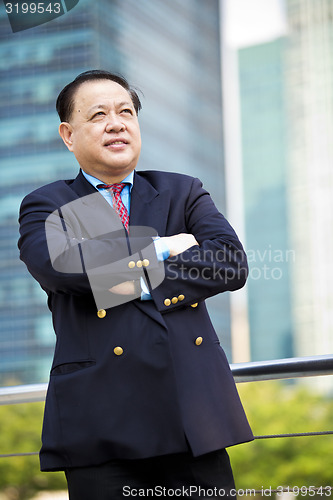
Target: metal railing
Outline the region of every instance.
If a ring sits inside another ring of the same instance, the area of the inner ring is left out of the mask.
[[[316,356],[295,358],[289,358],[265,361],[231,364],[231,369],[236,383],[295,378],[325,375],[333,375],[333,355]],[[48,384],[33,384],[0,388],[0,405],[4,405],[33,402],[40,402],[45,400]]]
[[[254,362],[245,363],[231,364],[231,369],[236,383],[283,379],[310,377],[324,375],[333,375],[333,355],[316,355],[318,356],[279,359],[275,360]]]
[[[288,358],[275,360],[255,362],[231,364],[231,369],[236,383],[296,378],[326,375],[333,375],[333,355],[316,356],[295,358]],[[4,405],[35,402],[40,402],[45,400],[48,384],[33,384],[0,388],[0,405]],[[288,438],[329,435],[333,435],[333,431],[327,430],[325,431],[287,434],[265,435],[253,436],[256,439]],[[307,487],[302,487],[302,497],[306,492],[312,496],[317,493],[322,496],[324,491],[324,496],[330,496],[333,492],[333,486],[321,487],[319,488],[311,486]],[[250,490],[252,494],[263,496],[270,496],[274,493],[280,494],[285,493],[290,494],[290,487],[285,488],[279,487],[279,489],[273,490]],[[22,453],[0,454],[0,458],[7,458],[21,456],[38,455],[37,451],[26,453]]]

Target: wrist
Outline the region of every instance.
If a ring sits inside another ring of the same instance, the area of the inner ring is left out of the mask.
[[[134,292],[134,294],[138,297],[142,296],[141,295],[142,290],[140,282],[140,280],[133,280]]]

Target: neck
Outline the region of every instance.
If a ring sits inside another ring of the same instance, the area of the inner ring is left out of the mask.
[[[89,169],[84,168],[80,168],[87,174],[101,181],[102,183],[107,184],[115,184],[120,183],[134,170],[132,169],[131,169],[127,171],[122,170],[119,174],[115,173],[109,174],[111,173],[105,172],[98,172],[92,171]]]

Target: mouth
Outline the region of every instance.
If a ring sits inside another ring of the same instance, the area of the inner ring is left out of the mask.
[[[104,146],[107,147],[122,147],[127,145],[128,143],[126,140],[122,139],[114,139],[112,140],[108,140],[110,141],[106,142]]]

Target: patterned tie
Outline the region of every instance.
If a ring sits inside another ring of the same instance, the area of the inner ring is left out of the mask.
[[[126,230],[128,231],[129,221],[129,215],[127,210],[121,199],[121,193],[126,184],[127,183],[118,183],[110,185],[106,184],[101,184],[97,185],[97,188],[101,188],[106,189],[111,193],[113,202],[113,207],[118,214]]]

